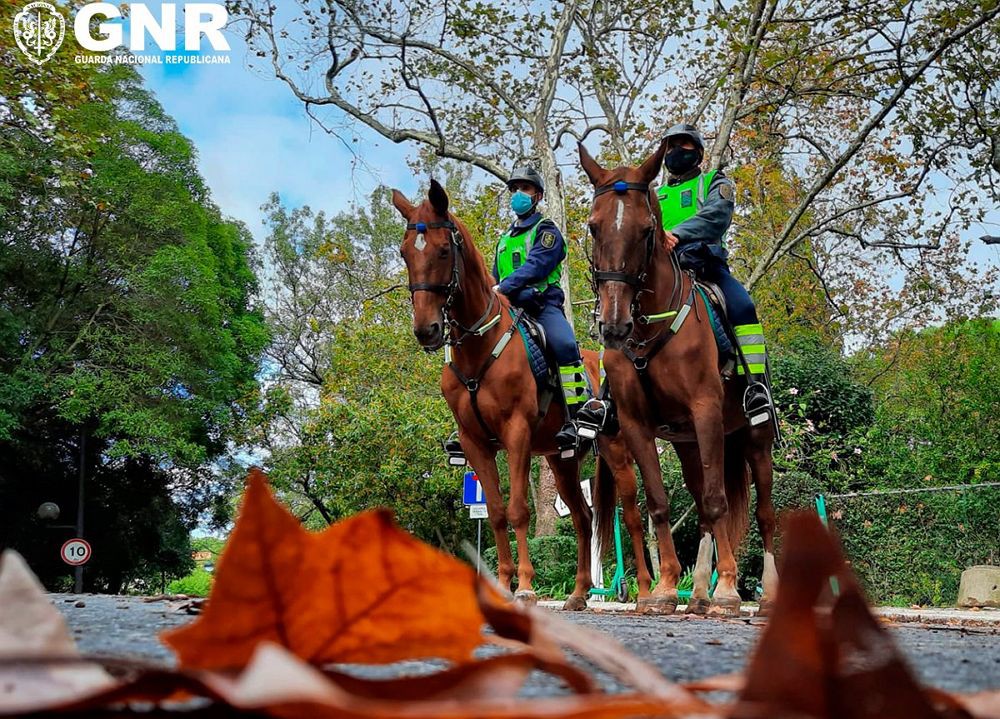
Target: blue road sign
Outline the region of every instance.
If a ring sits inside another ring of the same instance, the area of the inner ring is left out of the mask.
[[[474,471],[466,471],[464,476],[463,489],[463,504],[467,506],[471,505],[484,504],[486,501],[483,492],[482,486],[477,477]]]

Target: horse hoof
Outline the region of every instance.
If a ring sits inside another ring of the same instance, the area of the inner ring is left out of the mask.
[[[689,599],[685,612],[686,614],[705,615],[707,614],[711,605],[709,600],[706,598],[695,598],[693,597]]]
[[[538,600],[536,593],[531,590],[520,590],[515,593],[514,597],[515,603],[527,606],[537,606]]]
[[[670,615],[675,612],[677,605],[677,598],[666,596],[649,596],[638,598],[636,610],[638,614],[665,615]]]
[[[759,607],[755,615],[757,617],[767,617],[771,615],[775,605],[775,601],[766,598],[762,598],[759,602]]]
[[[582,611],[588,608],[587,602],[584,597],[576,595],[570,595],[565,601],[563,607],[563,611]]]
[[[709,614],[713,616],[722,617],[740,617],[740,599],[737,597],[720,597],[713,599],[709,608]]]

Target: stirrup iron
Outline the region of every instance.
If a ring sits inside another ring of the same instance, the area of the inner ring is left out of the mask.
[[[448,465],[457,467],[466,466],[467,462],[464,452],[458,438],[458,431],[451,433],[448,439],[443,442],[443,447],[448,457]]]
[[[743,403],[744,412],[751,427],[755,427],[772,420],[773,404],[770,393],[766,385],[761,382],[751,382],[747,387],[744,394]]]

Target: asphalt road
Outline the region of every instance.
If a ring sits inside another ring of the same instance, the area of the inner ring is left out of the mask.
[[[563,613],[563,617],[608,633],[634,653],[659,667],[667,678],[680,682],[739,671],[744,667],[763,626],[763,620],[724,620],[683,616],[655,617],[603,612]],[[139,659],[166,664],[174,662],[170,652],[155,639],[159,631],[196,619],[177,609],[182,603],[163,601],[145,602],[135,597],[51,595],[54,603],[64,614],[83,654]],[[1000,688],[1000,621],[984,627],[966,627],[938,625],[889,625],[889,630],[922,681],[945,690],[968,692]],[[365,675],[417,674],[434,670],[437,665],[427,662],[409,662],[397,665],[359,669]],[[548,694],[560,692],[557,682],[535,677],[525,689],[525,694]],[[602,684],[614,690],[614,681],[602,676]]]

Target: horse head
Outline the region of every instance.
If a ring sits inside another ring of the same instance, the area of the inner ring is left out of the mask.
[[[655,152],[637,167],[625,166],[610,170],[601,167],[589,154],[583,144],[578,144],[581,164],[595,190],[588,227],[593,239],[592,270],[598,287],[599,305],[598,327],[604,344],[613,349],[619,349],[631,335],[634,327],[633,306],[645,280],[657,242],[663,243],[663,234],[657,200],[650,187],[662,165],[666,144],[664,140]]]
[[[392,203],[408,223],[400,249],[407,269],[413,309],[413,331],[420,345],[428,352],[442,348],[448,333],[449,312],[459,290],[461,251],[463,235],[458,225],[448,211],[449,201],[447,193],[439,183],[432,178],[426,199],[418,206],[412,205],[400,191],[392,189]]]

